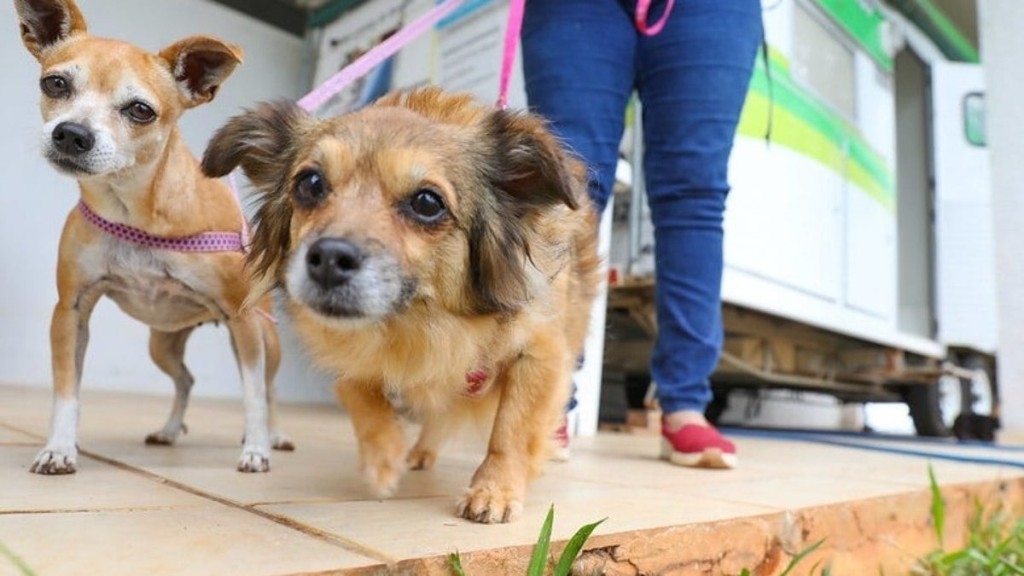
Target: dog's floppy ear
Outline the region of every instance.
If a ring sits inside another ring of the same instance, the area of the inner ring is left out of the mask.
[[[580,205],[579,187],[582,174],[579,165],[547,128],[546,123],[538,116],[526,113],[497,110],[488,117],[485,130],[495,147],[495,152],[501,164],[498,176],[498,187],[524,208],[539,209],[562,203],[575,210]]]
[[[490,114],[483,122],[483,137],[489,148],[485,162],[490,190],[471,226],[469,251],[472,294],[477,312],[508,312],[516,310],[532,297],[531,276],[531,243],[539,239],[538,224],[543,214],[562,204],[576,210],[585,200],[585,170],[582,164],[568,153],[548,130],[544,122],[537,116],[498,110]]]
[[[241,165],[246,176],[258,190],[253,232],[248,260],[255,268],[257,279],[260,283],[277,281],[277,268],[289,251],[292,210],[290,196],[289,168],[297,152],[296,146],[302,139],[302,135],[313,125],[312,118],[292,102],[279,101],[260,104],[255,108],[232,118],[213,135],[205,151],[201,166],[207,177],[222,177]]]
[[[39,60],[46,49],[65,40],[72,35],[86,32],[87,28],[84,18],[76,4],[71,0],[15,0],[14,4],[19,17],[22,41],[30,53]]]
[[[221,85],[242,61],[242,49],[209,36],[192,36],[176,42],[160,51],[159,56],[164,60],[179,86],[183,104],[187,107],[192,107],[211,101]]]
[[[202,161],[202,171],[213,178],[223,176],[240,166],[256,187],[265,192],[274,188],[285,174],[288,164],[296,153],[295,147],[303,134],[313,126],[313,118],[291,101],[281,100],[261,103],[255,107],[229,119],[227,123],[216,131],[207,145]]]

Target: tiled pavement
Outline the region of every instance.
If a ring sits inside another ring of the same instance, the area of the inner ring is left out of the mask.
[[[478,573],[517,573],[550,505],[555,507],[554,539],[565,540],[582,524],[605,518],[591,542],[600,545],[625,543],[632,536],[745,519],[783,518],[795,511],[924,492],[928,483],[926,459],[811,443],[737,435],[742,465],[733,471],[699,471],[672,467],[656,459],[657,439],[648,435],[604,434],[575,440],[571,462],[550,464],[544,475],[532,484],[522,519],[510,525],[480,526],[454,517],[454,504],[483,455],[480,447],[467,443],[447,448],[432,471],[408,473],[395,497],[379,501],[364,488],[349,424],[338,407],[284,405],[282,426],[298,444],[295,453],[274,452],[270,474],[243,474],[235,471],[242,421],[240,402],[195,399],[186,420],[191,430],[173,447],[145,446],[141,440],[163,422],[171,397],[83,391],[78,474],[48,477],[29,474],[28,467],[45,440],[49,415],[49,391],[4,385],[0,389],[0,575],[24,573],[8,556],[14,555],[36,575],[193,574],[268,574],[436,572],[443,556],[457,550],[469,560],[480,551],[504,551],[503,561],[477,561]],[[936,475],[947,485],[1011,480],[1019,486],[1024,470],[1011,467],[932,460]],[[680,563],[678,574],[725,573],[729,570],[693,571]],[[421,558],[435,558],[434,564],[415,564]]]

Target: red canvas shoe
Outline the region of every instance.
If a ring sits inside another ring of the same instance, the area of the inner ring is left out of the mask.
[[[733,443],[721,436],[718,430],[712,426],[705,426],[694,424],[686,424],[674,433],[670,433],[663,423],[662,428],[662,450],[661,457],[676,465],[692,467],[709,468],[732,468],[736,466],[737,460],[736,449]]]

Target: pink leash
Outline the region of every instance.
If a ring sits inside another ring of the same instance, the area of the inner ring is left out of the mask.
[[[499,93],[496,108],[504,110],[507,106],[510,83],[516,57],[525,7],[525,0],[510,0],[508,17],[505,36],[502,62],[500,72]]]
[[[385,60],[393,55],[432,27],[462,4],[465,0],[445,0],[364,54],[332,76],[328,80],[298,101],[298,105],[308,111],[317,109],[356,79],[366,75]],[[496,106],[503,110],[507,105],[508,93],[517,50],[525,4],[525,0],[510,0],[500,77],[499,94]]]
[[[339,71],[317,88],[299,100],[297,105],[308,111],[317,109],[333,96],[342,90],[355,80],[367,74],[386,59],[393,55],[457,8],[465,0],[446,0],[422,16],[404,27]]]
[[[648,19],[651,2],[651,0],[638,0],[634,16],[634,21],[638,31],[647,36],[653,36],[661,32],[667,22],[674,4],[674,0],[668,0],[661,18],[653,24],[648,25]]]

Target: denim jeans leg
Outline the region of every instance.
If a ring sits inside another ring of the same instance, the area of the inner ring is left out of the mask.
[[[663,32],[641,40],[638,55],[638,89],[643,106],[646,185],[655,233],[656,307],[659,331],[651,360],[651,371],[662,410],[666,413],[682,410],[704,410],[711,396],[709,378],[717,363],[722,344],[721,285],[723,262],[722,220],[729,188],[727,181],[728,160],[762,32],[759,0],[678,0]],[[651,14],[659,14],[664,2],[655,2]]]
[[[617,0],[529,0],[526,4],[522,33],[522,52],[525,87],[530,108],[548,119],[554,132],[586,163],[591,172],[590,194],[598,211],[603,211],[611,195],[628,100],[633,89],[637,35],[627,7]]]

